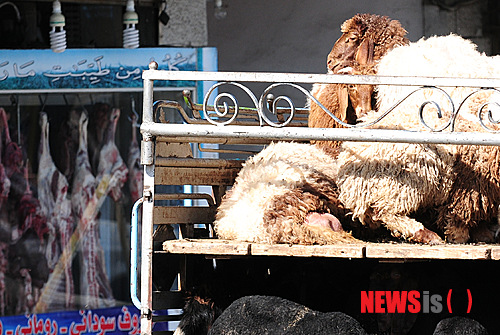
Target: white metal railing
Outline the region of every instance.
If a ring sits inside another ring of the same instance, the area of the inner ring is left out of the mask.
[[[482,87],[500,87],[500,78],[496,79],[488,78],[457,78],[435,77],[416,77],[394,76],[355,75],[339,74],[318,74],[284,73],[246,72],[211,72],[189,71],[175,71],[155,70],[150,68],[150,70],[143,71],[142,80],[184,80],[207,81],[246,82],[279,83],[302,83],[306,84],[323,83],[369,84],[378,85],[424,86],[440,86],[447,87],[460,86],[481,88]]]
[[[154,70],[154,64],[151,69],[143,72],[145,87],[144,111],[149,114],[144,116],[141,133],[147,138],[154,136],[188,136],[192,138],[259,138],[271,140],[337,140],[456,144],[485,145],[500,145],[500,137],[489,133],[461,133],[453,131],[455,118],[459,111],[462,102],[455,108],[454,102],[441,87],[469,87],[477,90],[465,99],[467,99],[475,93],[485,90],[496,90],[500,85],[500,79],[481,78],[402,77],[316,74],[278,73],[212,72],[201,72],[191,71],[179,72]],[[337,122],[348,128],[361,128],[372,125],[380,120],[392,110],[385,111],[381,117],[367,124],[350,125],[342,122],[305,89],[297,84],[319,83],[366,84],[416,86],[415,90],[402,100],[423,88],[440,90],[448,99],[452,106],[451,119],[443,128],[437,129],[427,126],[422,116],[422,111],[425,104],[437,104],[433,102],[423,102],[419,115],[421,122],[431,132],[419,132],[398,130],[364,129],[292,129],[271,129],[274,128],[285,128],[293,119],[296,108],[292,100],[285,96],[274,98],[273,106],[269,107],[269,94],[275,88],[282,85],[293,87],[315,102]],[[152,98],[147,95],[152,91],[145,86],[151,85],[154,80],[180,80],[219,81],[208,91],[203,103],[203,115],[206,121],[215,125],[223,125],[224,127],[212,127],[208,124],[188,125],[157,124],[153,122]],[[261,127],[232,127],[232,121],[236,119],[240,108],[236,99],[231,94],[218,92],[215,97],[215,107],[208,104],[210,95],[223,85],[231,85],[239,87],[249,96],[258,115]],[[287,119],[279,121],[271,120],[268,115],[275,114],[275,101],[285,101],[289,106],[289,115]],[[258,98],[243,83],[250,82],[271,83]],[[230,109],[225,102],[222,106],[217,103],[221,97],[227,97],[235,104]],[[483,124],[482,117],[478,112],[478,120],[488,132],[492,130]],[[143,157],[143,163],[150,163],[153,156]],[[499,124],[490,114],[489,122]],[[271,111],[266,114],[266,109]]]

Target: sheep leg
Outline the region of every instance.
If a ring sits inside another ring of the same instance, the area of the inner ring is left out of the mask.
[[[382,221],[385,226],[391,231],[392,235],[399,238],[400,237],[414,242],[428,244],[441,244],[445,242],[434,232],[424,227],[422,223],[406,216],[394,214],[383,214],[377,216],[376,219]]]
[[[470,238],[471,242],[475,242],[496,243],[498,242],[497,238],[498,238],[500,231],[500,226],[497,224],[487,224],[483,223],[474,228],[470,229]]]
[[[470,235],[471,225],[465,224],[466,220],[462,221],[452,220],[450,219],[445,222],[443,229],[445,237],[448,242],[455,243],[467,243],[471,237]],[[477,237],[481,236],[483,232],[478,232]]]

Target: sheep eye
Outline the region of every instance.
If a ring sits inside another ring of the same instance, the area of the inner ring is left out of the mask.
[[[358,39],[359,38],[355,35],[349,35],[351,36],[347,36],[345,42],[346,43],[352,42],[356,42]]]

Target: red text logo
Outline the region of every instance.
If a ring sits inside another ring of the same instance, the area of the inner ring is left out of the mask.
[[[443,310],[443,297],[438,294],[431,294],[427,291],[420,292],[415,290],[409,291],[361,291],[361,313],[441,313]],[[452,291],[450,288],[447,295],[446,304],[449,313],[452,313],[451,299]],[[467,313],[470,313],[472,302],[471,291],[467,289],[468,304]]]

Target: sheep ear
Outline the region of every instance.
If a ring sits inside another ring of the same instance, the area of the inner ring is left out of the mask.
[[[341,121],[345,122],[347,120],[347,116],[348,102],[349,98],[348,93],[347,86],[339,84],[337,89],[338,93],[339,109],[337,116],[339,117]]]
[[[372,39],[371,38],[367,38],[363,40],[363,41],[359,46],[357,50],[355,58],[358,63],[362,65],[372,64],[373,63],[374,53],[374,43]]]

